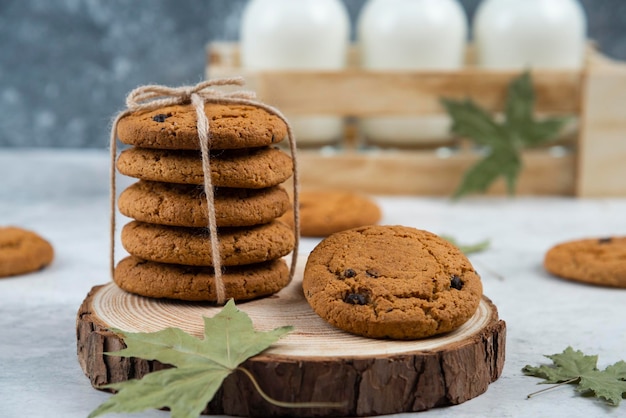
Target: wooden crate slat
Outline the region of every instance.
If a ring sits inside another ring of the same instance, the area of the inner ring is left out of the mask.
[[[591,67],[587,75],[584,103],[581,116],[582,123],[579,140],[579,147],[576,195],[583,197],[626,196],[626,65],[609,65],[605,62]]]
[[[506,89],[511,79],[519,76],[519,72],[489,72],[473,70],[446,73],[440,72],[403,72],[351,70],[339,71],[273,71],[251,72],[224,69],[209,72],[213,78],[243,74],[249,87],[256,91],[260,99],[279,108],[287,115],[304,115],[311,114],[367,117],[374,116],[431,114],[440,114],[444,112],[440,102],[441,97],[463,99],[470,97],[482,106],[493,111],[501,110],[504,105]],[[575,114],[579,112],[581,75],[577,72],[547,72],[533,75],[537,98],[536,110],[543,113]]]
[[[318,152],[306,150],[299,152],[300,183],[303,188],[326,188],[357,191],[382,195],[392,195],[409,194],[439,196],[450,196],[458,186],[465,171],[480,158],[476,153],[466,152],[446,158],[441,158],[433,151],[369,152],[348,152],[342,155],[324,155]],[[524,168],[519,178],[517,190],[517,195],[573,195],[574,179],[575,159],[573,155],[554,157],[542,150],[524,152],[523,160]],[[506,194],[505,184],[499,181],[489,190],[489,194]]]

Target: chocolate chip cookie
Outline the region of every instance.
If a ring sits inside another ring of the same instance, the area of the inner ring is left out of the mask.
[[[626,237],[602,237],[568,241],[554,246],[546,253],[544,260],[544,266],[547,271],[562,278],[597,285],[613,287],[626,288]]]
[[[337,233],[326,238],[311,252],[306,265],[303,280],[304,295],[315,312],[329,323],[345,331],[366,337],[400,339],[418,339],[453,331],[472,317],[476,311],[482,296],[482,286],[480,278],[467,258],[459,249],[447,241],[432,233],[405,226],[366,226]]]
[[[196,111],[191,104],[185,105],[173,105],[149,111],[141,111],[122,118],[119,122],[117,128],[117,134],[121,142],[139,147],[148,148],[186,150],[200,150],[197,129],[197,122]],[[283,121],[276,116],[260,108],[242,105],[226,105],[207,103],[205,107],[205,112],[209,121],[211,142],[210,149],[234,149],[267,146],[278,143],[286,137],[287,131],[286,126]]]
[[[120,195],[118,202],[119,209],[122,214],[139,221],[164,225],[194,227],[205,227],[208,223],[208,210],[204,190],[201,186],[163,183],[140,180],[124,190]],[[232,226],[250,226],[269,222],[285,213],[291,206],[288,194],[280,185],[268,188],[258,189],[244,189],[222,188],[215,191],[215,209],[217,226],[221,227]]]
[[[122,231],[121,238],[124,248],[131,254],[140,258],[152,261],[185,265],[206,266],[213,266],[210,236],[207,228],[192,228],[167,226],[134,221],[125,225]],[[228,266],[258,263],[283,257],[293,250],[295,243],[294,234],[288,226],[278,220],[269,223],[250,227],[230,228],[223,228],[218,231],[218,236],[220,248],[221,265]]]
[[[53,248],[49,242],[34,232],[20,228],[14,227],[0,227],[0,278],[5,277],[19,275],[39,270],[49,265],[52,261],[54,257],[54,252]]]
[[[288,179],[292,175],[293,169],[292,158],[277,148],[269,147],[213,151],[210,156],[211,178],[213,186],[218,187],[245,188],[264,188],[280,184]],[[166,150],[139,148],[135,147],[122,151],[117,160],[117,169],[122,174],[140,179],[160,182],[202,185],[204,180],[201,155],[198,151]]]
[[[167,298],[190,301],[204,301],[215,302],[217,298],[215,285],[214,270],[209,267],[185,266],[153,262],[131,256],[121,260],[115,268],[114,281],[121,288],[126,291],[143,296],[155,298]],[[262,263],[241,266],[225,267],[222,276],[225,287],[226,298],[233,298],[237,301],[252,299],[273,294],[289,284],[289,273],[285,260],[279,259]]]

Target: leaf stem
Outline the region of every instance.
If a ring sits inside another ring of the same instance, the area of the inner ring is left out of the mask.
[[[575,377],[568,380],[561,382],[558,383],[552,386],[532,393],[527,395],[527,399],[529,399],[535,396],[546,392],[557,388],[567,384],[572,383],[580,379],[580,377]]]
[[[286,408],[335,408],[347,406],[347,401],[341,402],[285,402],[273,399],[263,391],[254,377],[248,370],[242,367],[237,367],[235,370],[243,371],[251,381],[257,391],[264,400],[273,405]]]

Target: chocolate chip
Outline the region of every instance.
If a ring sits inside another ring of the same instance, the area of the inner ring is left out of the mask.
[[[350,268],[349,268],[345,270],[343,274],[343,277],[347,278],[351,278],[356,276],[356,271]]]
[[[380,274],[377,270],[373,269],[369,269],[367,270],[366,271],[366,275],[369,277],[377,278],[381,275]]]
[[[464,284],[462,280],[458,276],[454,275],[451,280],[451,287],[455,289],[460,290],[462,289]]]
[[[369,298],[365,295],[357,293],[350,293],[344,298],[344,302],[355,305],[365,305],[369,302],[368,301]]]
[[[158,122],[165,122],[165,120],[172,114],[158,114],[152,117],[153,121]]]
[[[598,239],[598,243],[600,244],[604,244],[611,243],[613,239],[611,238],[613,237],[606,237]]]

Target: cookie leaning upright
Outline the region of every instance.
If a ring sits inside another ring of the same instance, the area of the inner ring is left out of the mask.
[[[114,163],[120,173],[139,179],[120,194],[117,204],[119,212],[135,220],[123,228],[121,239],[123,247],[131,254],[114,268],[113,279],[120,288],[143,296],[224,303],[227,297],[242,300],[266,296],[278,291],[288,284],[292,276],[282,257],[292,251],[296,245],[295,232],[276,220],[291,207],[289,197],[281,184],[294,173],[292,158],[271,145],[283,140],[288,131],[286,123],[276,110],[253,100],[245,93],[223,94],[209,87],[226,84],[218,80],[203,82],[196,86],[173,89],[156,86],[140,87],[138,95],[153,99],[163,94],[167,97],[137,108],[133,107],[117,118],[116,131],[120,141],[134,146],[122,152]],[[238,79],[226,83],[240,84]]]
[[[402,226],[368,226],[337,233],[325,239],[311,252],[306,265],[303,280],[304,295],[315,312],[329,323],[345,331],[367,337],[401,339],[418,339],[448,332],[458,328],[475,314],[482,296],[482,286],[480,278],[465,255],[451,243],[429,232]]]

